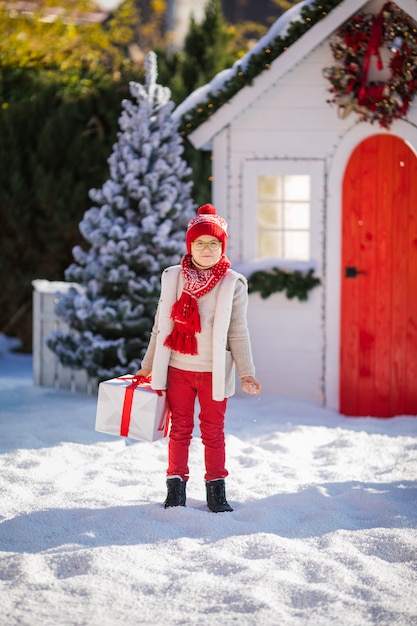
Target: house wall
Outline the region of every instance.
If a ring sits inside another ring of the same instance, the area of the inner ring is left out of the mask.
[[[276,294],[265,300],[254,294],[250,294],[248,316],[258,376],[265,392],[296,397],[338,409],[339,367],[339,334],[341,277],[341,188],[345,166],[354,147],[368,135],[387,131],[378,126],[360,122],[354,113],[342,120],[335,107],[327,104],[329,83],[323,76],[323,69],[335,63],[326,40],[313,50],[304,60],[283,76],[215,138],[213,142],[213,202],[228,216],[230,235],[229,256],[234,264],[249,262],[245,241],[253,226],[253,215],[256,209],[245,195],[247,163],[256,160],[269,160],[279,162],[322,162],[322,196],[312,204],[312,265],[322,280],[322,285],[311,292],[308,301],[289,300],[282,294]],[[390,131],[409,141],[412,146],[417,147],[417,129],[405,121],[396,121]],[[417,103],[409,111],[410,122],[417,124]]]

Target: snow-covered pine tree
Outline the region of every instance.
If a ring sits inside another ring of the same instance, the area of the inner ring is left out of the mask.
[[[185,232],[188,221],[196,214],[191,194],[190,171],[182,155],[182,140],[171,114],[174,107],[169,89],[157,84],[157,60],[154,52],[150,52],[145,59],[146,77],[144,86],[135,82],[130,83],[131,100],[123,100],[119,123],[120,131],[109,160],[110,176],[101,189],[90,189],[90,198],[97,205],[87,210],[79,226],[81,234],[90,245],[88,251],[77,245],[73,251],[74,263],[65,271],[65,280],[79,284],[79,288],[70,287],[68,294],[62,294],[56,308],[57,315],[69,325],[69,333],[58,328],[48,340],[48,345],[57,355],[61,363],[67,366],[86,369],[89,374],[101,380],[137,370],[148,342],[160,290],[160,274],[165,267],[178,262],[185,251]]]

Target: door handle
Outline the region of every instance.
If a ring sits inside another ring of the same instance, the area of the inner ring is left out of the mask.
[[[358,270],[355,266],[346,266],[345,269],[345,278],[355,278],[360,274],[366,275],[366,272],[362,270]]]

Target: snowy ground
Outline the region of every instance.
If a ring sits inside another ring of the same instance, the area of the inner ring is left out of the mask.
[[[401,417],[392,419],[346,418],[312,405],[274,397],[235,398],[230,401],[227,425],[228,467],[228,497],[235,510],[228,514],[212,514],[205,508],[201,441],[196,436],[192,443],[187,508],[165,509],[161,506],[165,493],[166,440],[150,443],[126,440],[94,432],[95,398],[32,386],[30,357],[0,352],[0,626],[156,626],[165,625],[226,626],[401,626],[417,624],[417,418]]]

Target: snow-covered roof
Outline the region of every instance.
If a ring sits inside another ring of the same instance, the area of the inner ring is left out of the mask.
[[[189,131],[188,137],[195,147],[200,148],[209,143],[211,139],[254,101],[261,96],[268,87],[298,63],[318,45],[327,38],[354,14],[369,4],[382,6],[384,0],[370,2],[370,0],[341,0],[326,16],[316,23],[297,39],[268,65],[268,71],[263,71],[256,76],[251,84],[246,84],[228,100]],[[213,94],[218,94],[227,88],[227,84],[240,72],[244,72],[253,57],[268,48],[277,37],[284,38],[291,24],[301,21],[302,10],[315,4],[315,0],[304,0],[283,14],[272,26],[266,35],[241,59],[231,67],[217,74],[210,82],[191,93],[173,112],[177,120],[187,120],[187,116],[195,110],[205,109]],[[395,4],[410,15],[413,19],[417,20],[417,0],[396,0]]]
[[[252,56],[258,53],[270,44],[272,40],[279,36],[284,37],[291,22],[300,20],[301,9],[306,5],[309,6],[315,0],[304,0],[283,13],[274,23],[266,34],[259,40],[257,44],[240,59],[235,62],[233,66],[220,72],[208,83],[198,88],[187,97],[174,111],[174,116],[179,119],[189,110],[194,107],[207,98],[210,93],[214,93],[225,85],[226,81],[234,75],[238,71],[245,70]]]
[[[283,37],[288,29],[288,25],[292,22],[300,19],[301,10],[303,6],[312,4],[313,0],[304,0],[284,13],[276,20],[269,30],[258,42],[254,47],[230,67],[220,72],[208,83],[192,92],[174,111],[174,115],[178,120],[188,111],[197,106],[201,101],[206,99],[210,93],[214,93],[219,89],[221,89],[228,79],[232,77],[240,69],[244,70],[247,66],[251,57],[265,48],[276,37]]]

